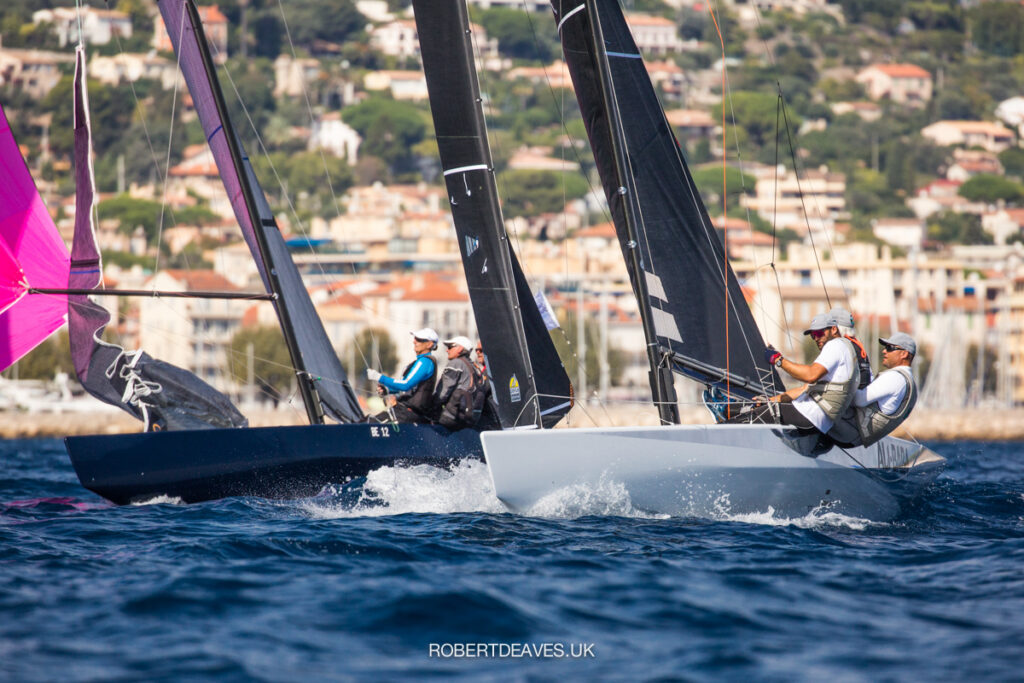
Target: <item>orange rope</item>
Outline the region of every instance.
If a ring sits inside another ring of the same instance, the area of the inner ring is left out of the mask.
[[[708,10],[714,23],[720,41],[722,57],[722,153],[723,187],[722,197],[723,205],[723,233],[724,237],[723,260],[723,274],[725,293],[725,335],[726,357],[726,392],[727,400],[730,393],[730,376],[729,317],[728,266],[728,227],[727,204],[726,131],[725,105],[726,101],[726,56],[724,46],[724,39],[714,10],[708,2]],[[731,417],[731,401],[726,402],[726,418]]]

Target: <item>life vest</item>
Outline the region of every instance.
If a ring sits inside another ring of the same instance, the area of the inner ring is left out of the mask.
[[[459,363],[462,367],[462,372],[468,373],[470,380],[468,386],[454,389],[440,410],[438,421],[441,425],[453,430],[474,426],[479,422],[487,396],[487,382],[484,376],[472,361],[465,355],[454,358],[449,364]]]
[[[418,414],[425,417],[430,414],[434,389],[437,375],[437,363],[431,355],[425,354],[419,356],[403,370],[402,377],[406,374],[421,357],[429,361],[432,369],[430,376],[417,384],[411,390],[400,393],[395,399]]]
[[[912,374],[911,368],[907,366],[899,366],[890,370],[901,373],[907,383],[907,389],[901,402],[895,413],[891,415],[887,415],[881,411],[878,402],[873,403],[864,407],[855,407],[856,425],[862,441],[862,445],[867,446],[877,442],[892,432],[907,418],[914,407],[918,396],[917,387]]]
[[[857,353],[857,362],[860,375],[859,382],[857,389],[864,389],[871,382],[872,374],[868,356],[861,342],[856,338],[852,336],[844,336],[848,340],[855,346]]]
[[[819,381],[809,385],[806,394],[816,402],[828,418],[834,422],[838,421],[849,408],[852,402],[860,380],[859,364],[857,360],[857,353],[853,344],[848,338],[838,338],[851,360],[852,372],[850,378],[842,382],[832,381]]]

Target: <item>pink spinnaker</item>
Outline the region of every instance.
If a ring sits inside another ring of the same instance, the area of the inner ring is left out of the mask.
[[[63,295],[26,294],[27,287],[46,288],[67,288],[70,264],[69,253],[40,197],[13,135],[5,113],[0,105],[0,240],[3,244],[0,255],[0,326],[0,371],[7,368],[31,350],[64,324],[67,313],[67,297]]]

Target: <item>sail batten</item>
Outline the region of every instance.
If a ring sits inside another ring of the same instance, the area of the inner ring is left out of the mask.
[[[778,377],[759,355],[765,345],[690,173],[649,78],[641,56],[617,0],[552,0],[566,59],[624,257],[631,268],[631,277],[642,313],[651,322],[648,341],[670,357],[691,359],[682,366],[686,375],[708,384],[735,378],[741,394],[766,393],[762,377],[778,386]]]
[[[414,0],[413,5],[419,36],[429,36],[420,45],[438,146],[470,295],[493,386],[502,426],[553,426],[568,409],[565,399],[572,394],[569,381],[521,268],[509,244],[501,216],[473,56],[468,14],[464,0],[442,3]]]
[[[364,416],[346,374],[329,340],[276,223],[272,212],[241,143],[218,107],[219,88],[210,64],[204,60],[204,47],[200,43],[203,27],[194,23],[198,16],[190,0],[159,0],[158,5],[166,27],[173,27],[169,34],[206,137],[245,240],[255,260],[266,290],[280,295],[275,307],[289,343],[289,348],[311,420],[318,421],[320,408],[334,419],[344,422],[358,421]]]

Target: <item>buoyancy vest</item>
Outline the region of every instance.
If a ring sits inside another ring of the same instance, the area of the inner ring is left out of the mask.
[[[851,361],[852,371],[850,378],[842,382],[832,381],[819,381],[809,385],[806,394],[816,402],[828,418],[834,422],[841,418],[851,405],[860,380],[859,364],[857,360],[857,352],[852,342],[847,338],[838,338],[849,357]]]
[[[421,416],[425,417],[430,415],[433,402],[433,395],[437,374],[437,364],[432,355],[425,354],[418,357],[403,370],[402,377],[406,374],[420,358],[424,358],[431,363],[431,372],[430,376],[417,384],[410,390],[399,394],[395,399]]]
[[[456,387],[442,406],[434,406],[441,409],[438,421],[441,425],[453,430],[474,426],[479,422],[487,396],[487,383],[485,377],[466,355],[456,357],[450,362],[449,367],[456,365],[461,366],[461,372],[467,373],[469,380],[464,387]]]
[[[863,389],[872,381],[872,373],[868,356],[862,344],[856,337],[850,336],[845,336],[855,347],[857,354],[857,362],[860,375],[859,381],[857,389]]]
[[[889,371],[899,372],[907,382],[907,390],[895,414],[887,415],[880,410],[879,402],[875,402],[865,407],[855,407],[856,425],[864,447],[877,442],[892,432],[907,418],[914,407],[918,396],[917,388],[910,366],[899,366]]]

